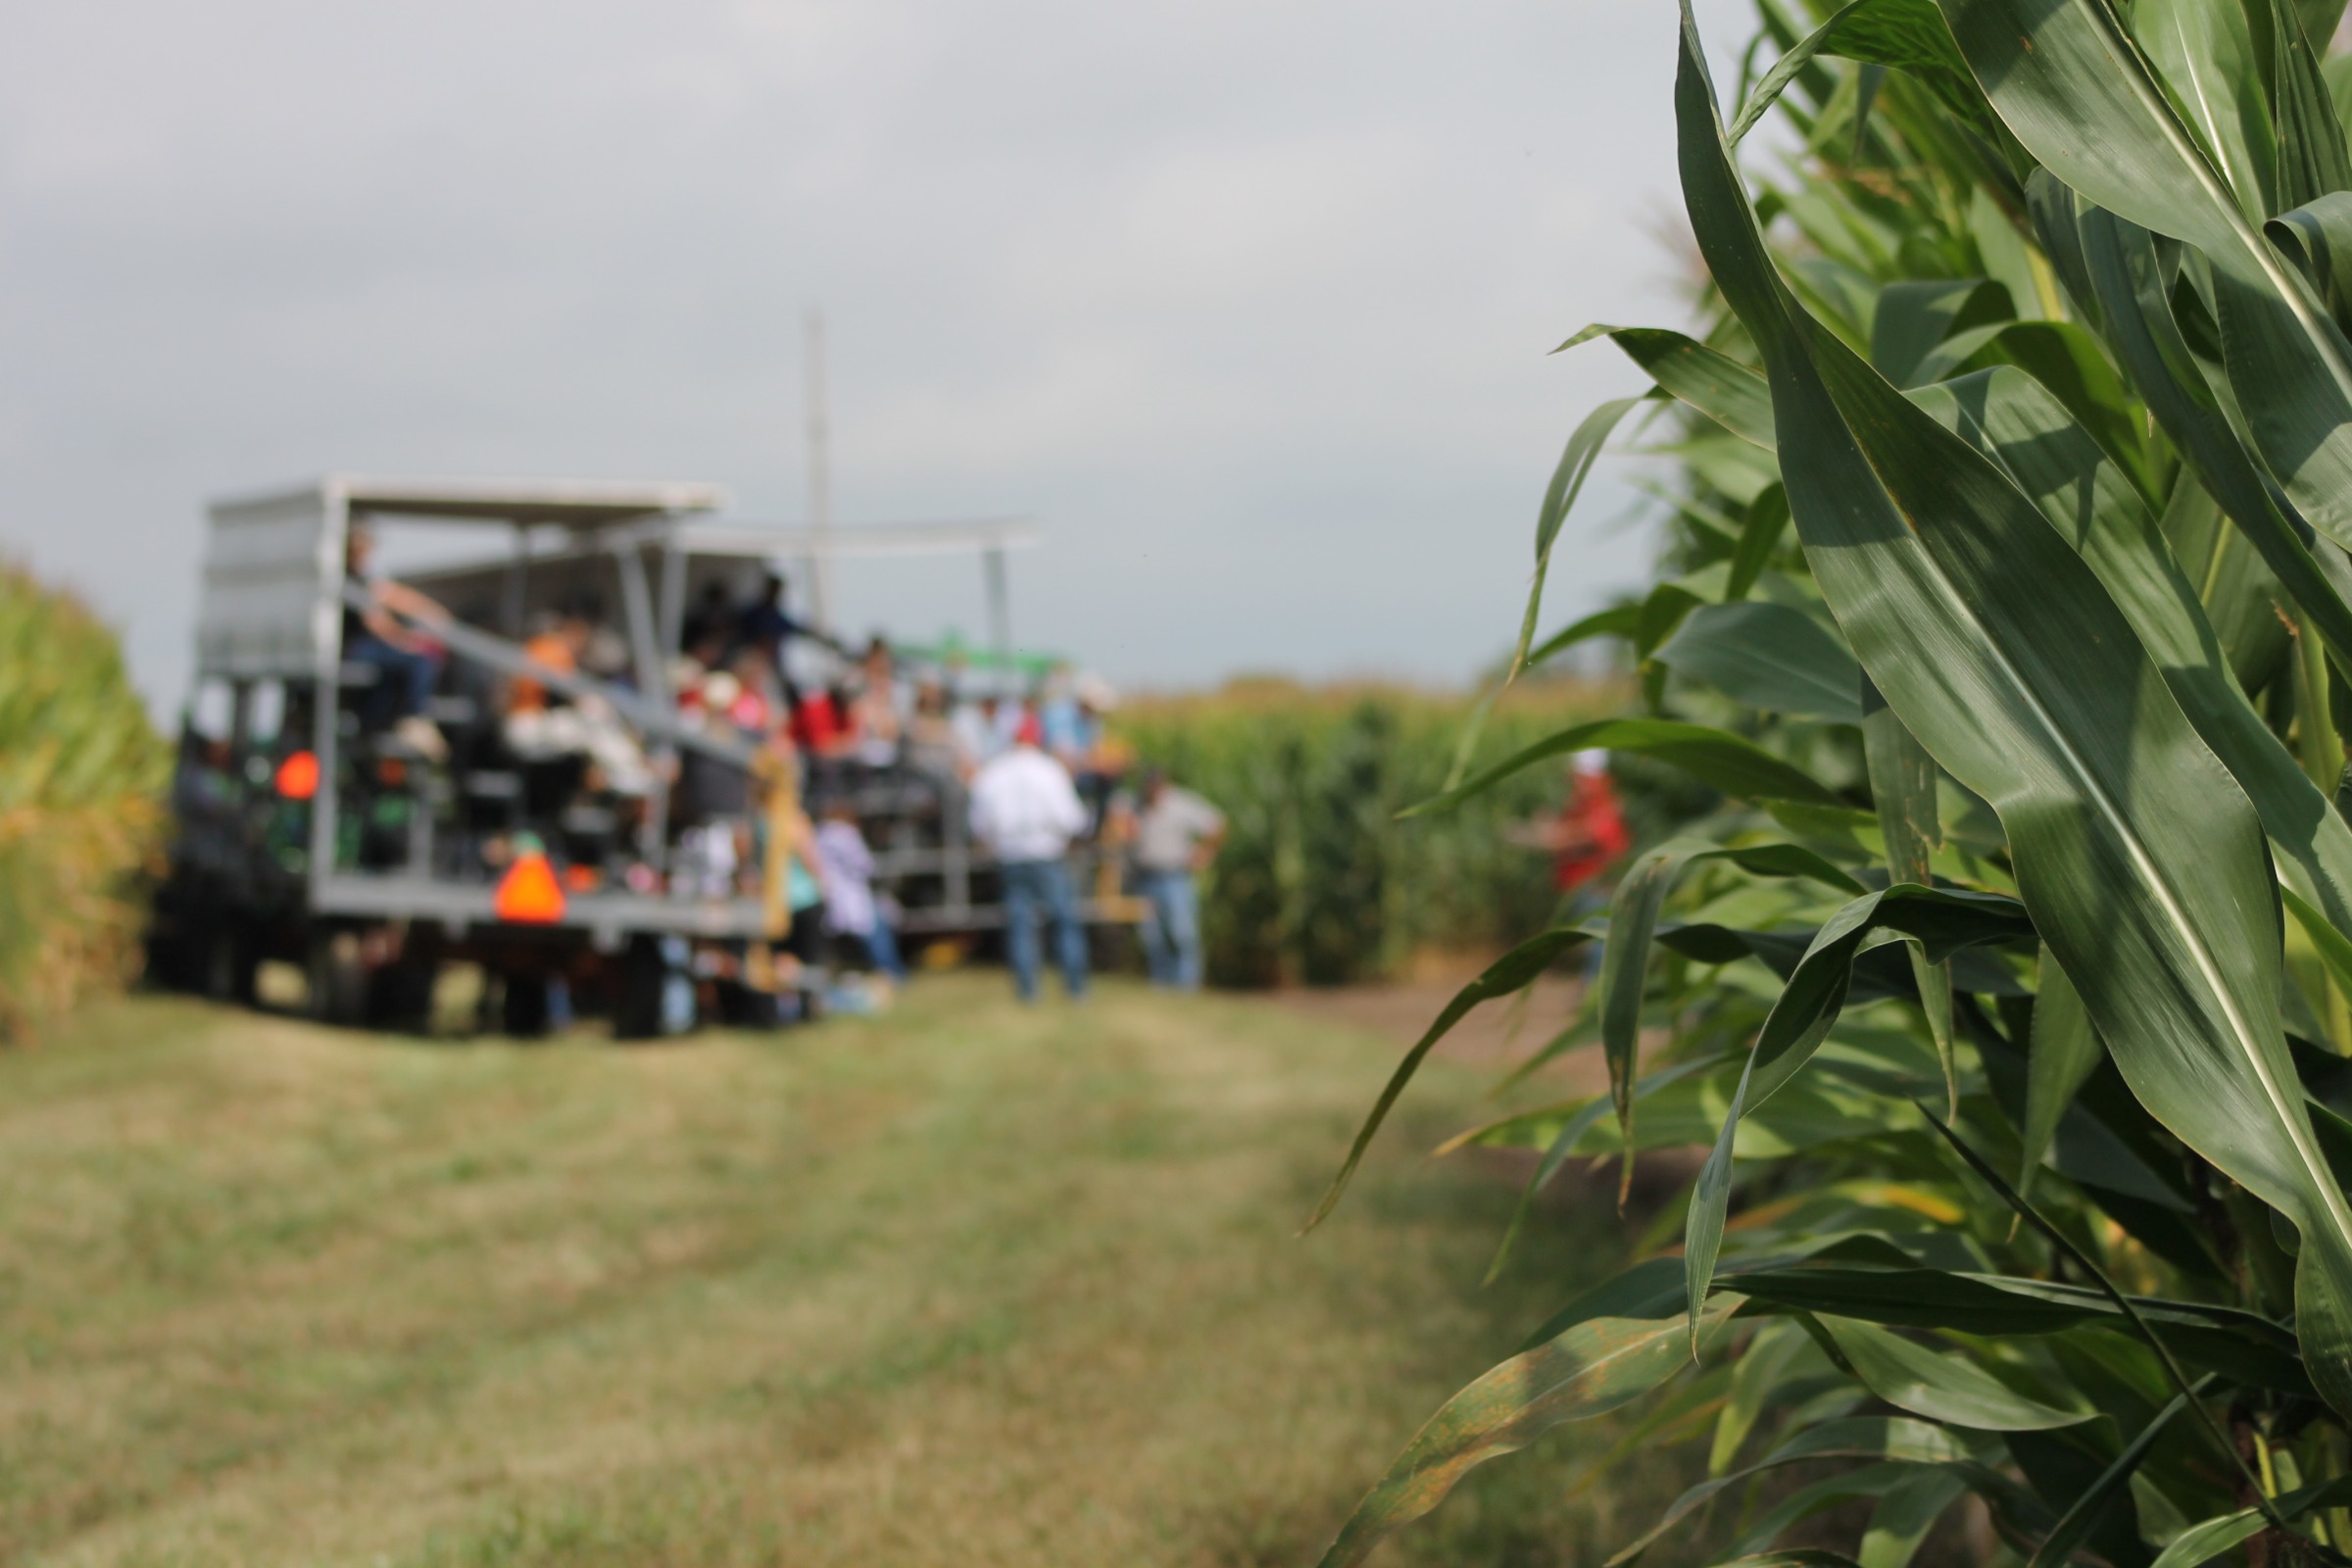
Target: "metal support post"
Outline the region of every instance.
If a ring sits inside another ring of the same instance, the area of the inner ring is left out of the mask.
[[[1004,548],[992,547],[985,552],[983,557],[991,642],[1001,672],[1001,678],[1010,690],[1012,672],[1012,650],[1006,566]]]

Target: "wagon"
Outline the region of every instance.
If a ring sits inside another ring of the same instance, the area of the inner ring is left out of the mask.
[[[183,731],[172,795],[179,825],[149,946],[157,977],[221,997],[251,999],[263,960],[299,963],[313,1014],[331,1021],[421,1027],[441,966],[462,959],[481,966],[484,1009],[511,1033],[536,1034],[566,1009],[608,1012],[623,1037],[676,1031],[717,1006],[735,1017],[772,1017],[778,989],[763,947],[776,925],[775,900],[754,880],[702,876],[692,852],[711,796],[741,800],[757,759],[741,738],[681,712],[670,682],[692,606],[710,594],[743,604],[777,562],[856,556],[972,555],[984,565],[991,646],[945,655],[961,684],[1019,687],[1006,612],[1005,555],[1040,542],[1027,519],[808,530],[725,522],[720,489],[704,483],[419,479],[336,475],[297,488],[212,505],[197,628],[196,691]],[[841,765],[810,785],[852,799],[906,936],[982,937],[1004,922],[988,856],[968,840],[962,785],[945,759],[909,752],[890,761]],[[449,623],[417,623],[447,654],[428,712],[450,743],[445,764],[406,754],[363,718],[377,670],[343,657],[344,609],[367,598],[345,573],[348,531],[360,520],[432,524],[470,543],[455,560],[397,572],[452,612]],[[581,760],[518,757],[500,730],[501,693],[517,677],[538,683],[614,727],[651,764],[643,790],[617,805],[578,786]],[[610,648],[593,674],[552,671],[524,653],[525,630],[559,606],[597,605]],[[1090,922],[1131,920],[1103,863],[1079,852]]]

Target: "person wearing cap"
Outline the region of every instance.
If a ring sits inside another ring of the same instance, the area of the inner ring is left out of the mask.
[[[1575,754],[1572,764],[1570,797],[1552,822],[1544,847],[1552,851],[1554,889],[1564,897],[1574,896],[1600,879],[1631,847],[1631,835],[1610,776],[1606,751],[1589,749]]]
[[[1200,795],[1172,784],[1161,770],[1152,769],[1143,776],[1140,808],[1134,816],[1132,853],[1138,875],[1138,890],[1149,904],[1150,915],[1140,932],[1152,984],[1184,991],[1199,991],[1203,977],[1197,879],[1212,862],[1225,832],[1225,815]]]
[[[1512,829],[1511,841],[1551,854],[1553,880],[1562,910],[1554,920],[1574,921],[1593,912],[1605,902],[1604,878],[1631,847],[1632,837],[1610,776],[1607,751],[1588,749],[1575,754],[1570,766],[1570,795],[1556,814]],[[1587,945],[1587,975],[1596,975],[1601,947],[1596,943]]]
[[[1025,715],[1008,750],[981,767],[971,783],[970,822],[973,833],[997,858],[1005,912],[1007,957],[1021,1001],[1035,1001],[1039,983],[1040,954],[1037,922],[1041,911],[1052,918],[1055,953],[1070,996],[1083,997],[1087,982],[1086,940],[1064,859],[1069,844],[1086,826],[1087,814],[1066,768],[1042,749],[1042,725],[1034,714]]]

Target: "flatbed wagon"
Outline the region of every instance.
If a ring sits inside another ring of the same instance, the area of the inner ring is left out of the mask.
[[[197,632],[197,681],[172,790],[179,825],[150,942],[151,969],[166,982],[248,1000],[265,959],[301,964],[314,1015],[389,1027],[421,1026],[442,965],[462,959],[482,966],[486,1006],[510,1033],[536,1034],[565,1009],[606,1012],[623,1037],[674,1032],[710,1012],[762,1019],[822,982],[822,968],[776,963],[780,899],[753,870],[716,876],[697,854],[696,830],[744,808],[773,771],[745,735],[679,705],[678,663],[695,605],[748,603],[774,564],[813,555],[968,554],[984,564],[996,648],[947,675],[1014,692],[1004,596],[1004,554],[1039,540],[1025,519],[835,530],[825,534],[719,521],[724,493],[710,484],[330,477],[310,485],[212,506]],[[851,801],[903,933],[917,938],[979,936],[1003,925],[992,862],[968,837],[962,781],[949,759],[908,744],[888,757],[813,761],[791,788]],[[347,569],[351,529],[389,522],[441,524],[475,544],[457,559],[397,573],[449,612],[412,625],[442,652],[426,716],[446,743],[446,758],[422,755],[368,716],[381,669],[346,657],[347,612],[376,603]],[[518,681],[588,716],[645,768],[637,786],[617,791],[580,749],[520,753],[500,719]],[[559,669],[525,650],[532,625],[592,606],[603,657]],[[1132,919],[1110,874],[1083,849],[1078,868],[1093,922]]]

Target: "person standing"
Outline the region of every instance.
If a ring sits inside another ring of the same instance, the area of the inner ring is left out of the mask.
[[[1607,751],[1592,749],[1576,752],[1571,761],[1569,796],[1555,814],[1505,831],[1509,841],[1548,853],[1552,858],[1552,881],[1559,900],[1553,917],[1554,923],[1576,923],[1606,906],[1609,896],[1605,879],[1632,846],[1632,834],[1611,780]],[[1588,943],[1584,959],[1588,980],[1597,979],[1602,944]]]
[[[1069,844],[1083,829],[1088,817],[1067,769],[1041,749],[1042,727],[1032,714],[1016,730],[1011,748],[981,767],[971,785],[970,821],[973,833],[997,858],[1005,912],[1007,956],[1020,1000],[1034,1002],[1038,989],[1040,956],[1037,921],[1042,909],[1052,919],[1056,954],[1070,997],[1082,997],[1087,983],[1086,942],[1064,858]]]
[[[1135,816],[1133,852],[1141,892],[1151,909],[1141,933],[1152,984],[1184,991],[1199,991],[1202,981],[1202,959],[1197,877],[1211,864],[1226,830],[1225,816],[1197,793],[1173,785],[1160,770],[1152,769],[1143,779],[1140,808]]]
[[[861,946],[867,965],[896,985],[907,979],[890,921],[872,886],[877,861],[860,829],[854,800],[846,795],[835,797],[823,809],[813,838],[816,857],[822,872],[827,922],[836,934],[856,940]]]
[[[1599,749],[1576,752],[1572,761],[1570,794],[1557,815],[1537,835],[1538,846],[1552,852],[1554,888],[1564,901],[1591,900],[1591,891],[1631,848],[1631,834],[1609,773],[1607,753]]]

